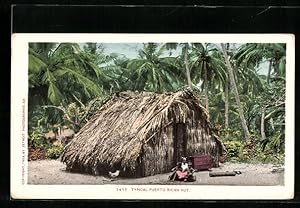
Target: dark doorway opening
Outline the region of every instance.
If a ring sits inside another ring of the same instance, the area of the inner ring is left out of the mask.
[[[182,123],[176,123],[174,126],[173,132],[174,138],[173,136],[174,146],[174,155],[173,160],[175,166],[177,162],[180,161],[181,157],[188,156],[186,155],[187,151],[187,136],[186,125],[185,125]]]

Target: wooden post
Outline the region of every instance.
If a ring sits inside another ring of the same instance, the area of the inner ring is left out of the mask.
[[[227,171],[225,172],[210,172],[209,175],[211,177],[226,176],[234,176],[237,174],[235,172],[231,171]]]

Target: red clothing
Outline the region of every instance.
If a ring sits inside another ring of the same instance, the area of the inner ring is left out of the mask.
[[[187,177],[188,174],[187,171],[183,172],[179,170],[177,170],[176,173],[179,179],[183,179]]]

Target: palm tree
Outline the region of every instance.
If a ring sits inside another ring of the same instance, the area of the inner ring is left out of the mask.
[[[240,98],[234,76],[233,70],[230,62],[229,59],[226,48],[224,43],[221,43],[222,50],[224,55],[224,57],[228,72],[230,82],[232,86],[235,97],[236,102],[238,107],[240,118],[243,130],[244,130],[245,138],[246,140],[250,138],[250,134],[248,129],[244,115],[244,113],[243,109],[241,105]]]
[[[72,100],[74,95],[83,99],[88,99],[103,94],[103,90],[98,86],[94,77],[99,78],[100,76],[104,76],[99,69],[99,67],[91,61],[89,54],[82,51],[78,44],[72,43],[33,43],[29,45],[29,83],[30,91],[29,89],[30,96],[37,98],[37,103],[44,104],[49,103],[56,105]]]
[[[266,80],[267,78],[267,83],[269,84],[271,76],[272,69],[274,69],[274,72],[280,75],[284,74],[285,70],[285,45],[280,43],[248,43],[240,46],[235,56],[237,63],[238,66],[245,65],[249,67],[250,66],[254,67],[255,66],[259,66],[262,62],[267,61],[269,62],[268,70]]]
[[[165,46],[160,44],[154,43],[144,43],[143,49],[139,50],[139,57],[135,59],[130,60],[127,65],[128,70],[132,73],[129,79],[132,81],[134,90],[141,90],[162,92],[165,91],[173,91],[181,87],[181,83],[179,79],[182,75],[180,70],[178,67],[175,57],[171,57],[163,56],[165,50]]]
[[[187,84],[190,89],[194,86],[191,85],[193,85],[191,77],[190,68],[190,63],[189,59],[190,59],[189,55],[189,51],[191,48],[191,44],[189,43],[167,43],[164,45],[167,50],[176,50],[179,46],[181,49],[181,54],[178,58],[179,62],[180,62],[179,66],[181,69],[182,64],[185,69],[186,77]]]
[[[209,87],[216,84],[223,89],[223,87],[227,78],[226,68],[218,49],[211,44],[192,43],[192,51],[190,55],[191,68],[193,80],[197,83],[203,83],[204,92],[205,96],[205,105],[208,112],[209,112]]]
[[[177,49],[179,46],[182,50],[181,54],[178,58],[183,66],[180,68],[185,68],[188,85],[190,87],[192,87],[192,82],[202,86],[202,90],[204,91],[204,95],[205,105],[209,114],[209,88],[211,89],[218,88],[218,93],[228,86],[226,67],[222,59],[221,55],[217,49],[213,44],[191,43],[166,43],[166,49]],[[225,125],[228,129],[229,122],[228,113],[228,99],[226,99],[225,106],[225,116],[226,118]],[[228,89],[227,94],[228,96]]]
[[[274,85],[270,86],[266,86],[268,90],[261,91],[259,95],[253,96],[246,102],[246,106],[248,110],[249,124],[252,128],[258,132],[260,132],[261,138],[260,142],[261,142],[263,149],[265,149],[268,143],[268,148],[274,149],[284,149],[284,139],[285,117],[285,80],[282,76],[281,79],[274,80]]]
[[[266,90],[270,90],[270,84],[272,68],[275,75],[276,73],[276,77],[281,76],[285,74],[285,58],[286,60],[285,51],[285,45],[280,43],[248,43],[240,46],[235,56],[238,65],[240,69],[245,69],[242,71],[249,73],[246,76],[247,81],[250,81],[244,90],[255,95],[260,94]],[[261,112],[260,119],[260,130],[262,141],[267,141],[268,139],[265,133],[265,116],[267,108],[267,105],[263,104],[264,103],[260,101],[261,105],[257,111]],[[264,80],[255,72],[255,68],[258,68],[261,63],[266,62],[264,61],[269,61],[268,71],[266,77],[266,81],[267,85],[264,84]],[[255,97],[251,98],[255,100]]]

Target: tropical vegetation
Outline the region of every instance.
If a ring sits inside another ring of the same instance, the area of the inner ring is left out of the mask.
[[[128,90],[134,91],[173,92],[187,88],[196,91],[199,95],[208,113],[210,121],[214,124],[225,144],[227,160],[238,161],[283,162],[285,142],[285,101],[286,45],[279,43],[250,43],[240,44],[226,43],[222,44],[206,43],[143,43],[135,57],[130,57],[117,51],[106,55],[104,44],[96,43],[30,43],[28,52],[29,56],[28,74],[29,78],[29,143],[32,148],[44,149],[46,158],[58,158],[63,144],[53,144],[45,139],[45,133],[56,132],[61,128],[66,126],[76,132],[85,124],[93,113],[113,94]]]

